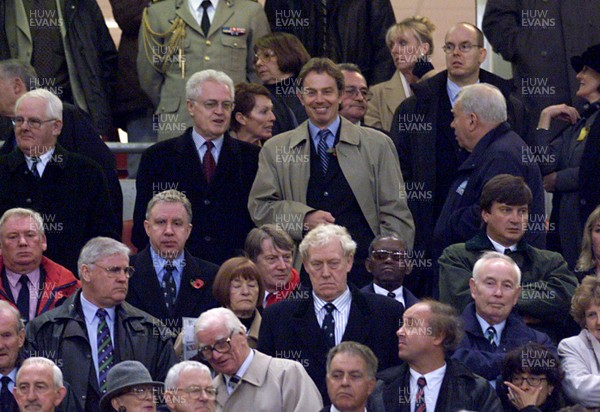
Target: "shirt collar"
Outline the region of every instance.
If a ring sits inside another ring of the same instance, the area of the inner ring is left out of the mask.
[[[486,234],[486,235],[492,244],[495,250],[499,253],[504,254],[505,250],[506,249],[510,249],[512,253],[513,252],[517,250],[517,243],[513,244],[508,247],[504,246],[497,242],[493,240],[490,236]]]
[[[6,268],[6,273],[10,284],[14,289],[17,285],[22,275],[28,276],[30,283],[34,285],[39,284],[40,276],[39,266],[29,273],[21,274],[14,272]]]
[[[338,132],[341,122],[339,114],[334,121],[330,125],[325,128],[331,132],[330,139],[333,135],[333,140],[329,147],[332,147]],[[311,138],[315,144],[315,148],[318,145],[317,134],[322,129],[317,126],[310,120],[308,120],[308,125]]]
[[[197,150],[198,152],[203,145],[204,145],[207,140],[198,133],[196,132],[195,128],[192,128],[192,137]],[[214,146],[217,150],[217,152],[220,152],[224,139],[224,135],[222,135],[222,136],[216,139],[211,140]]]
[[[445,362],[443,366],[428,373],[424,375],[410,368],[409,369],[411,377],[416,381],[417,381],[419,377],[423,376],[426,380],[426,386],[429,387],[433,386],[440,385],[444,377],[446,370],[447,365]]]
[[[250,348],[250,351],[248,355],[240,367],[236,372],[235,375],[236,375],[241,379],[247,371],[254,357],[254,350]],[[224,375],[228,381],[231,377],[230,375]]]
[[[201,5],[201,3],[205,0],[188,0],[190,7],[190,8],[193,12],[197,13]],[[213,8],[216,10],[217,6],[218,6],[219,0],[210,0]]]
[[[448,77],[447,80],[447,93],[452,107],[454,104],[462,87],[457,84],[454,82]],[[480,83],[479,78],[475,84]]]
[[[174,259],[170,261],[162,257],[159,253],[155,251],[151,245],[150,250],[153,265],[157,272],[161,270],[169,261],[176,268],[178,272],[181,272],[182,270],[184,258],[184,250]]]
[[[53,154],[55,150],[55,147],[52,147],[52,148],[43,154],[36,157],[39,157],[39,163],[41,163],[44,167],[49,163],[52,158]],[[29,168],[30,170],[33,163],[32,156],[29,156],[25,155],[26,161]]]
[[[499,342],[504,328],[506,323],[506,319],[501,322],[497,324],[493,325],[490,324],[478,314],[476,312],[476,317],[479,323],[482,330],[484,336],[486,336],[487,331],[488,327],[493,326],[496,331],[497,342],[498,341]]]
[[[373,286],[374,290],[377,294],[387,296],[387,295],[390,291],[379,286],[374,283],[373,282]],[[403,293],[403,286],[400,286],[400,287],[392,291],[391,292],[395,294],[396,298],[395,299],[401,298],[403,303],[404,302]]]
[[[351,294],[350,290],[347,286],[346,289],[341,295],[331,302],[327,302],[316,295],[314,291],[312,292],[316,307],[319,311],[324,310],[325,304],[331,303],[335,306],[338,311],[342,311],[345,306],[350,304],[351,300]]]

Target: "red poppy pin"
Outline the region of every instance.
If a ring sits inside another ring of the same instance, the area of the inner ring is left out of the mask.
[[[204,281],[202,279],[198,278],[194,280],[191,280],[190,284],[193,288],[197,289],[201,289],[204,285]]]

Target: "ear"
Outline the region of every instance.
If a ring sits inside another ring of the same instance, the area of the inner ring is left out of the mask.
[[[487,54],[487,50],[483,47],[482,46],[479,50],[479,60],[478,58],[480,65],[486,58]]]
[[[193,102],[190,100],[186,100],[186,107],[191,117],[192,116],[193,118],[193,108],[194,102]]]
[[[370,257],[368,257],[365,261],[365,267],[367,271],[367,272],[372,273],[373,267],[373,263]]]
[[[476,296],[475,290],[476,292],[476,286],[475,279],[472,278],[472,276],[469,280],[469,285],[471,297],[475,300],[475,294]]]
[[[58,137],[61,133],[63,125],[63,124],[62,120],[57,120],[53,122],[55,123],[54,124],[52,129],[52,133],[53,135]]]
[[[491,214],[491,213],[484,209],[482,209],[481,212],[481,217],[483,221],[483,222],[487,224],[490,218]]]
[[[18,347],[21,348],[23,347],[25,339],[25,331],[23,328],[18,334]]]
[[[429,54],[430,48],[430,44],[428,43],[422,43],[420,46],[421,52],[422,54],[427,56]]]
[[[304,96],[301,91],[302,91],[302,89],[301,87],[297,89],[296,95],[300,102],[301,102],[302,106],[305,106],[304,97]]]
[[[88,264],[82,264],[79,270],[80,272],[81,279],[82,281],[85,280],[86,282],[90,282],[90,272],[91,272],[89,267]]]
[[[40,236],[41,240],[41,246],[43,251],[45,252],[47,249],[47,239],[45,234],[44,234]]]
[[[23,82],[21,78],[17,77],[16,76],[13,80],[12,88],[15,95],[15,96],[19,97],[23,94],[27,92],[30,89],[34,89],[30,87],[29,89],[28,89],[24,82]]]
[[[238,123],[245,126],[247,122],[246,118],[247,117],[240,112],[237,112],[235,115],[235,119],[236,119]]]
[[[144,228],[147,236],[150,237],[150,225],[151,225],[149,221],[148,220],[144,220]]]
[[[61,387],[55,392],[57,392],[57,396],[54,401],[54,406],[57,407],[59,406],[65,397],[67,392],[66,388],[65,387]]]
[[[170,411],[171,411],[175,410],[175,406],[174,397],[172,390],[166,390],[164,394],[164,399],[167,406]]]
[[[370,396],[374,390],[376,385],[376,380],[375,378],[371,378],[369,381],[368,386],[368,391],[367,389],[368,396]]]
[[[512,303],[514,307],[517,303],[520,296],[521,296],[522,288],[521,286],[518,286],[517,290],[517,294],[516,292],[515,297]]]
[[[114,397],[116,398],[111,399],[110,403],[113,408],[118,411],[120,406],[120,402],[118,397]]]

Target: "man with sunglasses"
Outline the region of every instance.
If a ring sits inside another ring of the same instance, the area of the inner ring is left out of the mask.
[[[194,328],[200,356],[218,373],[212,382],[216,392],[217,411],[242,411],[267,412],[276,411],[295,412],[318,411],[323,407],[321,395],[304,368],[299,362],[271,357],[249,347],[246,336],[246,329],[233,312],[225,308],[216,308],[205,312],[197,319]]]
[[[366,270],[373,275],[373,282],[361,289],[362,292],[369,293],[373,293],[389,297],[398,301],[407,309],[419,301],[403,284],[404,278],[411,273],[412,268],[405,242],[396,234],[377,236],[371,243],[369,247],[369,256],[365,263]]]
[[[113,366],[124,360],[136,360],[142,362],[156,381],[164,381],[169,369],[176,361],[169,329],[156,319],[125,302],[129,279],[135,273],[129,263],[129,247],[110,238],[98,237],[89,241],[81,251],[78,263],[82,289],[65,301],[63,305],[32,320],[26,327],[26,352],[30,356],[46,356],[61,365],[65,380],[72,383],[71,388],[82,410],[89,411],[98,411],[99,400],[108,388],[107,381],[108,373]]]

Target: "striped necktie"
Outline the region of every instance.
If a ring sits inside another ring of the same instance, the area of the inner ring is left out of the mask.
[[[105,309],[98,309],[97,314],[99,321],[97,330],[98,360],[99,384],[100,392],[104,394],[107,390],[107,377],[109,371],[115,363],[113,346],[107,321],[107,313]]]
[[[415,400],[415,412],[426,412],[427,408],[426,407],[424,392],[424,387],[425,387],[427,383],[425,378],[423,377],[419,377],[417,381],[418,389]]]
[[[327,129],[323,129],[318,132],[319,141],[318,144],[318,152],[322,171],[325,176],[327,173],[329,159],[327,138],[331,132]]]

